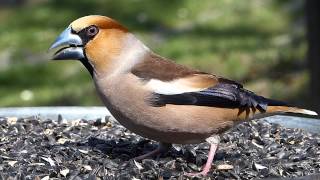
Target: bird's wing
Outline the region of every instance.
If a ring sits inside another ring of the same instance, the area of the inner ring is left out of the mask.
[[[252,92],[248,90],[244,89],[242,85],[234,81],[233,81],[213,75],[205,74],[193,74],[193,75],[178,79],[170,81],[163,81],[154,79],[150,79],[145,85],[145,86],[152,91],[152,96],[147,100],[154,106],[163,106],[167,104],[184,105],[209,106],[214,107],[237,108],[255,108],[261,111],[266,111],[268,105],[285,105],[284,103],[259,96]]]
[[[265,98],[243,88],[241,84],[231,80],[214,75],[190,69],[184,66],[176,64],[172,61],[166,59],[155,54],[149,54],[142,63],[136,65],[131,71],[131,73],[143,81],[143,85],[152,92],[152,96],[146,99],[153,105],[156,106],[163,106],[167,104],[184,105],[209,106],[216,107],[236,108],[240,107],[249,108],[253,107],[263,111],[267,110],[267,105],[285,105],[285,103]]]

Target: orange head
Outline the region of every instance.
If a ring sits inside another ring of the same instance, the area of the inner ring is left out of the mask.
[[[84,64],[91,74],[94,72],[99,71],[101,72],[110,67],[113,61],[123,54],[124,48],[128,46],[128,37],[130,34],[127,29],[114,20],[110,18],[103,16],[94,15],[90,15],[78,19],[72,22],[67,29],[64,30],[52,45],[49,49],[59,49],[55,53],[53,57],[54,60],[58,60],[73,59],[80,60]]]

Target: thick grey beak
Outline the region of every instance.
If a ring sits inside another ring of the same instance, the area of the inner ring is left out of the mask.
[[[64,60],[68,59],[79,60],[85,58],[83,50],[83,46],[81,38],[76,34],[72,33],[71,28],[72,27],[69,27],[63,31],[57,38],[54,43],[53,43],[49,49],[50,50],[54,49],[58,49],[54,54],[52,58],[54,60]]]

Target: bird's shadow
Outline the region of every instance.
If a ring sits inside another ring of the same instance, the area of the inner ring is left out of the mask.
[[[150,140],[145,139],[135,142],[130,141],[132,140],[126,139],[102,139],[94,137],[89,137],[87,144],[93,151],[98,151],[106,155],[111,159],[117,158],[123,161],[127,161],[133,159],[138,156],[142,155],[151,151],[157,148],[158,144]],[[159,156],[151,157],[150,158],[158,160],[161,158],[167,158],[174,159],[181,158],[189,162],[205,163],[206,157],[201,158],[199,162],[199,159],[196,159],[196,154],[192,146],[185,146],[178,150],[172,147],[168,151],[161,154]]]
[[[94,151],[99,151],[99,152],[109,156],[111,159],[118,158],[122,160],[129,160],[144,153],[144,152],[151,151],[156,148],[157,148],[157,145],[152,143],[151,144],[149,140],[143,140],[135,143],[127,139],[102,139],[94,137],[89,137],[88,140],[87,145]]]

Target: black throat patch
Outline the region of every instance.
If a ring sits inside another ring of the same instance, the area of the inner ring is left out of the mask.
[[[81,38],[83,46],[83,51],[85,58],[79,60],[81,61],[81,62],[89,72],[92,77],[93,77],[93,74],[94,68],[90,62],[89,61],[86,55],[85,51],[85,47],[88,42],[94,38],[94,36],[87,36],[86,31],[87,33],[87,28],[86,28],[82,30],[77,33],[80,38]]]
[[[92,77],[93,77],[93,73],[94,69],[93,67],[88,60],[87,57],[79,60],[81,61],[81,62],[89,72]]]

